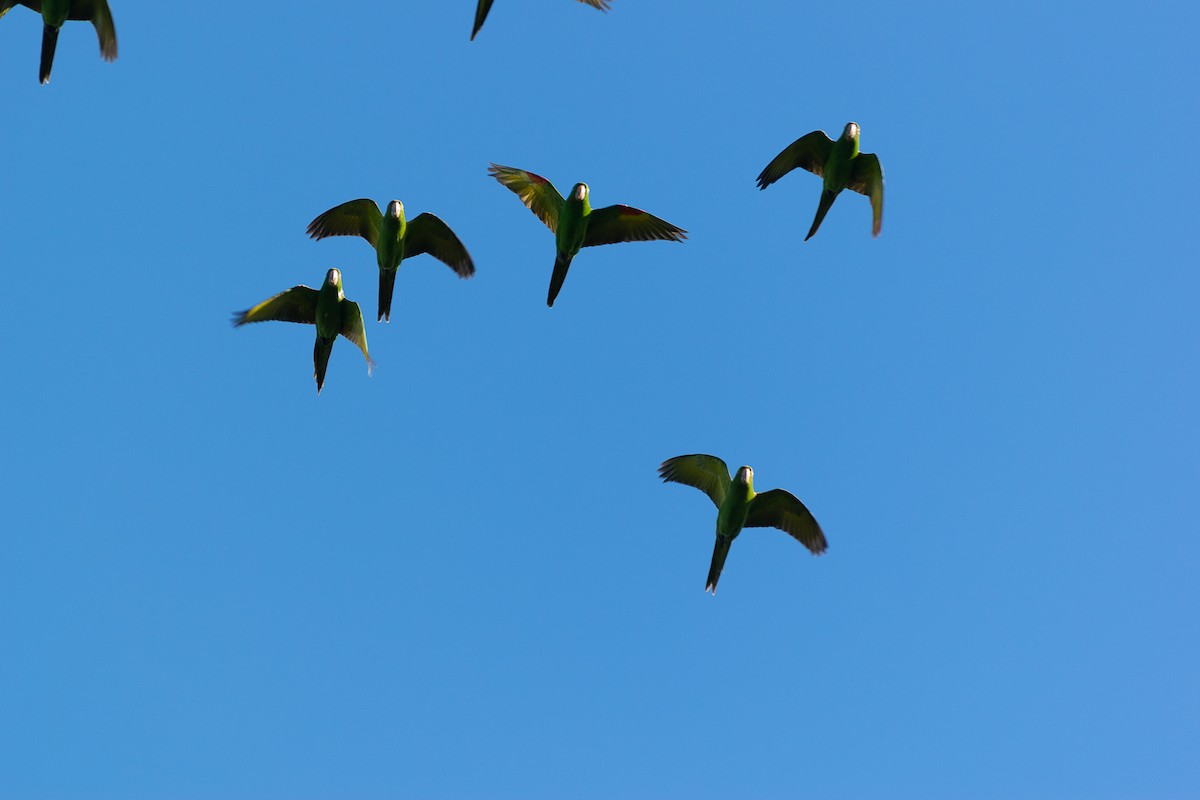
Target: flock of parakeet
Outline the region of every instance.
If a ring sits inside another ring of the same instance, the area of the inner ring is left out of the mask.
[[[687,231],[645,211],[622,204],[592,209],[588,184],[576,183],[565,199],[546,178],[524,170],[491,163],[487,173],[513,192],[555,234],[555,258],[546,304],[553,307],[573,260],[583,247],[634,241],[683,241]],[[731,477],[725,462],[713,455],[695,454],[667,459],[658,470],[663,481],[687,484],[705,492],[717,506],[716,541],[705,588],[714,593],[731,544],[744,527],[775,527],[789,534],[818,556],[827,549],[826,537],[813,516],[799,499],[781,488],[757,494],[753,488],[753,469],[744,465]],[[407,220],[402,202],[392,199],[383,213],[372,199],[359,199],[340,204],[317,216],[306,229],[313,239],[344,235],[361,236],[375,249],[379,278],[377,321],[389,321],[396,273],[404,259],[427,253],[449,266],[460,278],[472,278],[476,268],[464,245],[445,222],[428,212]],[[849,122],[836,142],[820,130],[805,134],[779,153],[762,171],[756,181],[761,190],[798,167],[823,177],[823,191],[806,241],[814,235],[838,195],[846,188],[869,197],[872,210],[872,234],[878,236],[881,230],[884,178],[878,157],[859,151],[859,125]],[[333,343],[340,334],[359,348],[371,369],[364,317],[358,304],[345,298],[341,270],[329,269],[319,290],[299,284],[235,315],[234,326],[271,320],[315,325],[316,332],[313,359],[318,394],[322,389]],[[116,33],[107,0],[0,0],[0,19],[17,4],[42,14],[43,32],[39,80],[49,83],[59,29],[68,20],[89,20],[96,29],[103,58],[111,62],[117,55]],[[471,40],[479,33],[494,0],[478,0]],[[609,9],[609,0],[577,0],[600,10]]]

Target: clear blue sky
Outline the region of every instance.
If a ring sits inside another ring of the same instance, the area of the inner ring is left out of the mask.
[[[473,0],[383,3],[358,10],[318,1],[242,5],[111,0],[121,58],[103,64],[90,25],[70,23],[61,34],[52,84],[37,85],[41,20],[23,7],[0,19],[0,258],[7,284],[0,574],[0,796],[7,798],[802,798],[1180,798],[1200,795],[1197,489],[1200,475],[1195,159],[1198,12],[1193,3],[826,3],[615,0],[608,15],[567,0],[500,0],[472,44]],[[490,160],[591,187],[594,204],[634,204],[688,229],[688,241],[585,249],[552,311],[543,304],[554,255],[552,234],[485,171]],[[749,530],[736,541],[715,598],[704,593],[716,511],[700,492],[656,479],[663,458],[694,451],[755,467],[757,488],[786,487],[810,505],[831,545],[819,559],[777,530]],[[362,240],[309,241],[305,225],[329,206],[362,196],[440,215],[468,245],[479,272],[467,282],[426,256],[401,267],[390,326],[374,323],[375,257]],[[848,119],[861,124],[863,150],[879,154],[888,183],[882,236],[871,239],[868,201],[845,194],[806,244],[821,181],[799,171],[760,193],[753,178],[782,147],[814,128],[837,134]],[[322,396],[312,383],[312,329],[277,322],[233,330],[229,314],[300,282],[315,286],[333,265],[368,312],[373,378],[350,343],[337,343]]]

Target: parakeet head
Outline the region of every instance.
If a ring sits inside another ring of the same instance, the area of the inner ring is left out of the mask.
[[[341,284],[341,276],[340,271],[336,268],[332,268],[327,271],[326,282],[328,286],[335,286]]]
[[[583,183],[577,183],[573,188],[571,195],[572,199],[578,202],[582,202],[587,198],[589,190],[587,185]]]
[[[390,218],[397,219],[401,218],[403,214],[403,205],[399,200],[395,200],[390,201],[387,207],[387,214]]]
[[[739,483],[747,485],[752,485],[753,477],[753,469],[748,466],[741,466],[736,473],[735,480]]]
[[[843,139],[853,140],[859,138],[859,127],[856,122],[851,121],[845,127],[842,136]]]

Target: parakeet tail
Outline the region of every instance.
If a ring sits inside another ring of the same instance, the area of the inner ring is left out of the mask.
[[[476,11],[475,19],[471,36],[472,42],[482,27],[492,4],[493,0],[479,0]]]
[[[547,303],[548,307],[552,307],[560,291],[563,284],[573,257],[562,252],[558,251],[549,288]]]
[[[334,342],[337,337],[332,337],[327,339],[317,336],[314,348],[314,358],[315,376],[318,394],[321,392],[326,373],[328,363]]]
[[[42,85],[50,82],[51,71],[55,53],[57,40],[59,33],[59,28],[49,25],[44,25],[40,67],[40,81]]]
[[[732,540],[718,536],[714,548],[711,565],[708,575],[706,587],[706,591],[710,591],[715,595],[716,586],[722,571],[724,563],[730,548]]]
[[[836,198],[838,193],[827,190],[823,190],[818,209],[812,226],[805,239],[805,242],[812,237],[816,232],[826,214]]]
[[[395,280],[398,270],[380,270],[379,288],[378,297],[378,316],[377,320],[390,321],[390,309],[392,301]]]

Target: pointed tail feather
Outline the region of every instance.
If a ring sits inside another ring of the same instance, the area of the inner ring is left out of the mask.
[[[715,544],[711,563],[706,585],[706,591],[710,591],[715,595],[716,586],[722,571],[724,563],[730,548],[732,540],[718,536]]]
[[[334,342],[336,337],[325,339],[318,335],[314,347],[314,360],[315,376],[318,394],[320,394],[325,377],[328,363]]]
[[[381,269],[380,273],[378,299],[378,314],[377,321],[390,321],[390,310],[393,296],[394,284],[398,270],[393,270]]]
[[[816,232],[826,214],[836,198],[838,193],[825,189],[822,193],[818,209],[814,221],[810,230],[805,238],[805,242],[812,237]]]
[[[49,25],[44,25],[40,67],[40,80],[41,84],[49,83],[59,32],[59,28]]]
[[[558,252],[556,256],[552,277],[549,288],[547,303],[548,307],[552,307],[561,289],[570,266],[573,257],[562,252]]]

